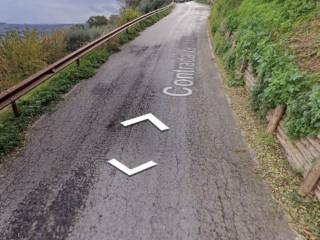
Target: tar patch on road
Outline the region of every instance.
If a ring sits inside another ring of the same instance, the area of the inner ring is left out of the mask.
[[[73,174],[71,178],[67,180],[61,190],[57,194],[53,201],[47,206],[48,202],[50,202],[49,198],[52,193],[46,184],[41,184],[34,191],[30,192],[14,213],[9,224],[10,228],[0,234],[0,239],[44,239],[48,240],[55,239],[65,239],[74,223],[74,221],[80,209],[84,206],[86,198],[89,194],[89,190],[92,184],[94,170],[89,168],[79,167]]]

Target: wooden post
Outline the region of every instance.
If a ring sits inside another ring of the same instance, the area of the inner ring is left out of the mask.
[[[299,190],[299,194],[302,196],[306,196],[307,195],[313,190],[317,183],[320,177],[320,160],[318,159],[314,164],[307,174],[302,185]]]
[[[79,67],[80,65],[80,61],[79,57],[76,61],[77,66]]]
[[[286,107],[285,105],[280,105],[278,106],[277,106],[270,121],[269,122],[267,129],[267,132],[270,133],[274,133],[276,130],[282,118],[285,113]]]
[[[243,79],[244,77],[245,72],[247,68],[247,64],[246,61],[242,60],[242,62],[239,70],[236,71],[237,77],[237,79]]]
[[[20,113],[15,101],[11,102],[12,109],[16,117],[19,117],[20,115]]]

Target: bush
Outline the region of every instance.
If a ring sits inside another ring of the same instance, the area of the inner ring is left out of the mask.
[[[318,129],[320,128],[320,113],[319,109],[320,105],[320,85],[315,85],[311,90],[299,96],[295,99],[292,99],[292,102],[288,106],[288,117],[286,123],[286,128],[288,133],[292,136],[301,137],[307,134],[313,136],[317,136],[319,133]]]
[[[142,15],[142,12],[139,11],[133,8],[129,8],[131,7],[123,9],[122,10],[120,14],[120,17],[117,22],[117,25],[120,26],[135,19],[136,18]]]
[[[70,52],[74,51],[85,45],[87,43],[96,39],[102,35],[107,28],[101,27],[86,28],[78,27],[73,27],[66,32],[65,40],[66,44],[66,50]]]
[[[57,30],[55,31],[49,35],[44,36],[42,40],[43,47],[46,54],[46,61],[49,65],[53,63],[67,54],[65,38],[65,30]]]
[[[0,63],[0,73],[2,82],[0,86],[1,91],[14,84],[20,81],[24,78],[33,74],[47,65],[46,60],[46,53],[43,47],[42,41],[38,34],[37,30],[26,30],[23,32],[23,36],[19,36],[17,32],[13,31],[8,33],[4,37],[0,39]]]

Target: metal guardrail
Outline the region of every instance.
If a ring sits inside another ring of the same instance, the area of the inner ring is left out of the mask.
[[[19,117],[19,111],[16,104],[16,100],[23,96],[30,91],[56,74],[57,73],[65,68],[72,63],[76,61],[79,66],[80,62],[80,58],[95,49],[129,28],[151,16],[166,10],[170,8],[174,4],[172,3],[167,6],[148,13],[137,18],[123,25],[104,35],[73,52],[40,71],[12,87],[0,93],[0,110],[1,110],[11,104],[15,115]]]

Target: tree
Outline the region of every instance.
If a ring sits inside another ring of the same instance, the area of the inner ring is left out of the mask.
[[[87,21],[87,23],[91,29],[91,27],[96,27],[106,25],[110,22],[109,21],[105,16],[91,16]]]
[[[130,7],[133,8],[138,9],[138,10],[143,12],[146,13],[159,8],[171,2],[171,0],[118,0],[119,3],[122,8],[122,9]]]

